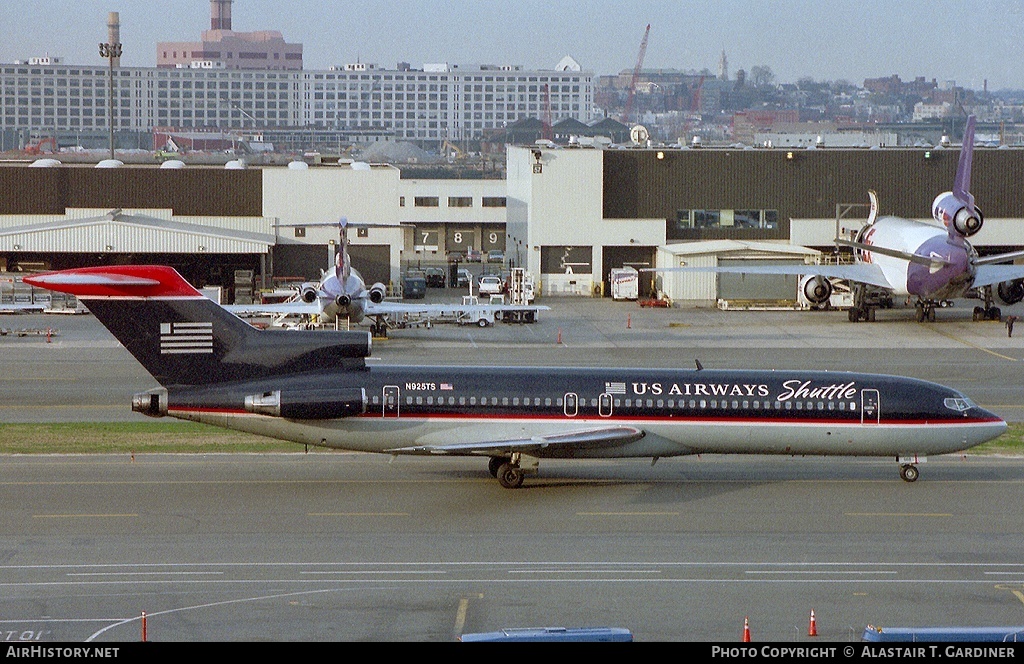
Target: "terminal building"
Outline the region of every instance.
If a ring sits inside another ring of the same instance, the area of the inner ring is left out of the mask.
[[[509,146],[506,180],[405,180],[396,166],[359,163],[235,170],[194,166],[176,169],[125,166],[111,169],[58,165],[51,168],[0,166],[0,270],[55,269],[92,264],[159,262],[173,265],[195,283],[234,289],[237,273],[252,274],[251,289],[269,288],[280,279],[314,279],[331,263],[338,229],[322,225],[346,217],[359,231],[350,233],[353,261],[369,281],[397,282],[408,267],[447,266],[450,258],[500,248],[508,266],[522,266],[532,274],[541,296],[607,296],[611,270],[757,260],[800,262],[838,259],[833,238],[855,232],[867,219],[867,190],[878,192],[882,213],[927,220],[933,197],[951,187],[959,153],[958,149],[615,149],[577,144],[575,148]],[[971,188],[986,216],[983,229],[971,240],[982,254],[1024,248],[1024,203],[1017,193],[1024,176],[1024,150],[977,148]],[[715,274],[646,275],[640,281],[641,295],[664,293],[676,303],[708,306],[728,298],[795,298],[796,283],[716,278]]]

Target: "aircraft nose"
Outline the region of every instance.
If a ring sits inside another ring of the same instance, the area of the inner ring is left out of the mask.
[[[1002,435],[1008,429],[1008,425],[1006,421],[998,415],[980,406],[976,406],[970,410],[968,414],[978,422],[977,431],[980,439],[979,442],[983,442],[994,439]]]

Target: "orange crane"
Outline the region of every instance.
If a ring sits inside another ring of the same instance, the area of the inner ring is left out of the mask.
[[[625,124],[629,124],[637,84],[645,54],[647,46],[649,33],[651,25],[647,24],[645,32],[640,47],[638,57],[633,71],[631,80],[627,95],[627,99],[624,111],[621,117],[621,121]]]
[[[47,136],[37,140],[29,144],[24,148],[24,152],[30,155],[37,155],[47,153],[52,154],[58,152],[58,146],[55,138],[51,136]],[[49,147],[49,151],[47,151],[43,148],[48,145]]]
[[[543,129],[543,138],[550,141],[553,137],[552,130],[552,122],[550,98],[550,90],[548,84],[544,84],[543,88],[544,92],[544,116],[542,121]]]

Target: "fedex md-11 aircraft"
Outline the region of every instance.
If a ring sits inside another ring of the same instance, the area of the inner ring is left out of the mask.
[[[311,445],[390,454],[479,456],[489,458],[488,468],[504,487],[515,488],[547,458],[654,458],[705,453],[874,456],[896,458],[904,481],[917,480],[917,463],[929,455],[960,451],[1000,436],[1007,424],[954,389],[916,379],[859,373],[806,371],[680,369],[416,366],[366,366],[372,343],[367,332],[257,330],[207,298],[171,268],[160,266],[105,266],[44,273],[24,278],[34,286],[75,294],[161,385],[133,397],[132,410],[151,416],[169,416]]]
[[[833,290],[831,279],[847,280],[852,286],[854,301],[848,312],[849,321],[874,320],[876,308],[890,302],[893,297],[916,297],[916,319],[934,321],[936,307],[947,306],[954,298],[979,297],[985,304],[974,308],[974,320],[1000,320],[1002,311],[994,305],[993,288],[1001,301],[1013,305],[1024,299],[1024,265],[1001,264],[1024,256],[1021,251],[981,257],[967,239],[983,227],[983,216],[970,190],[976,116],[967,117],[953,190],[937,195],[931,209],[936,224],[890,216],[878,216],[878,201],[874,192],[870,192],[870,213],[867,223],[852,240],[837,237],[836,244],[854,249],[855,263],[848,265],[795,265],[728,267],[670,267],[645,269],[654,272],[705,271],[735,273],[813,276],[801,282],[802,292],[810,303],[819,304],[828,302]]]

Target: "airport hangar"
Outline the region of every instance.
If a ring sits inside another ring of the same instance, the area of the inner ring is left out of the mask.
[[[402,179],[400,167],[348,162],[310,166],[303,163],[243,169],[191,166],[175,169],[130,165],[114,168],[62,165],[39,169],[11,163],[0,167],[0,270],[59,269],[84,265],[157,262],[175,266],[197,286],[221,286],[230,294],[225,301],[244,300],[248,289],[268,289],[283,278],[317,279],[334,254],[338,230],[328,225],[343,216],[356,226],[349,232],[352,260],[368,280],[397,283],[404,268],[443,265],[453,251],[503,249],[508,262],[531,271],[543,296],[605,295],[612,268],[711,264],[735,261],[807,262],[833,258],[835,231],[850,233],[865,222],[868,190],[878,191],[882,213],[927,220],[933,198],[952,186],[959,149],[857,148],[768,149],[730,148],[618,148],[577,144],[573,147],[508,146],[506,179]],[[1024,149],[975,149],[972,189],[985,216],[985,227],[971,240],[982,254],[1024,248]],[[642,277],[642,295],[661,289],[676,304],[708,306],[720,299],[795,299],[795,281],[727,279],[703,272]],[[251,275],[250,286],[236,281],[238,274]]]

